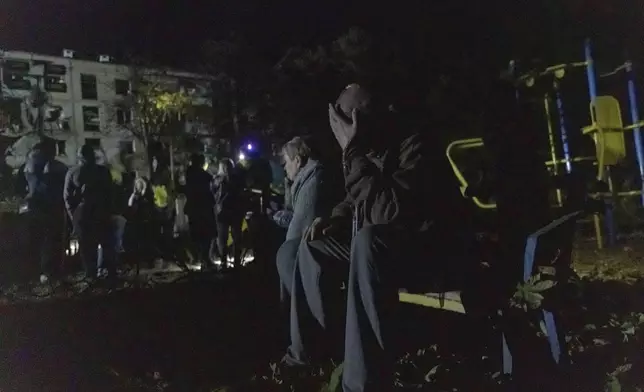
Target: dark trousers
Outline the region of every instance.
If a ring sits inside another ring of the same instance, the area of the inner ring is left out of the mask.
[[[97,276],[98,246],[100,245],[102,253],[102,268],[107,269],[111,276],[115,271],[115,255],[114,246],[110,229],[110,223],[108,219],[97,219],[90,222],[80,222],[76,227],[75,232],[77,236],[79,244],[79,252],[84,265],[85,273],[88,278]]]
[[[211,259],[211,253],[216,237],[216,226],[214,218],[197,216],[193,215],[189,217],[189,224],[190,236],[195,252],[195,261],[201,263],[210,263]],[[202,213],[207,214],[208,208]]]
[[[393,389],[393,369],[396,353],[392,348],[392,335],[395,319],[394,312],[398,304],[398,290],[410,275],[424,281],[435,280],[438,271],[446,261],[439,248],[454,254],[453,242],[449,245],[434,232],[421,234],[397,229],[385,225],[364,227],[351,241],[345,238],[329,237],[310,242],[302,242],[297,248],[297,256],[293,262],[295,242],[286,242],[278,253],[278,268],[283,286],[291,295],[290,318],[290,336],[291,342],[285,360],[292,365],[305,364],[316,355],[310,347],[316,340],[306,326],[311,317],[321,329],[327,329],[329,310],[338,304],[332,302],[330,294],[339,291],[341,278],[346,278],[347,288],[344,353],[343,391],[347,392],[366,391],[385,391]],[[464,245],[460,244],[456,251],[464,250]]]
[[[65,217],[62,206],[59,211],[53,211],[49,209],[35,209],[29,212],[29,230],[30,246],[33,251],[33,254],[38,260],[32,264],[39,265],[41,274],[50,275],[57,271],[61,265],[64,249],[64,240],[67,236],[64,232],[65,222]]]
[[[156,219],[157,225],[155,235],[156,233],[156,257],[162,259],[170,259],[174,257],[173,252],[174,221],[172,212],[169,207],[156,209]]]
[[[123,216],[119,215],[113,215],[110,219],[110,227],[111,243],[114,249],[113,250],[114,261],[115,265],[119,263],[118,256],[122,251],[123,247],[123,240],[125,229],[127,224],[127,220]],[[98,252],[98,256],[97,267],[100,269],[107,269],[107,265],[105,265],[104,258],[104,254],[103,247],[101,247]]]
[[[156,248],[156,243],[158,239],[156,221],[144,220],[140,218],[136,218],[127,222],[127,237],[126,247],[128,251],[128,259],[130,259],[130,263],[134,265],[138,268],[142,265],[146,268],[150,268],[154,266],[154,260],[157,255]]]
[[[229,232],[231,233],[233,242],[233,253],[235,266],[241,266],[242,246],[242,225],[243,217],[239,216],[227,215],[221,214],[216,216],[217,236],[217,245],[223,266],[226,267],[228,258],[229,251],[227,243],[228,242]]]

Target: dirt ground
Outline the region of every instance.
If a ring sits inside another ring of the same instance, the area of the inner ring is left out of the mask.
[[[264,294],[243,285],[237,278],[230,277],[225,279],[193,279],[188,283],[163,284],[151,289],[128,289],[105,295],[88,293],[69,299],[54,299],[36,302],[28,301],[4,305],[0,313],[1,336],[0,351],[0,390],[22,392],[112,391],[145,390],[149,385],[171,381],[182,388],[172,390],[198,391],[202,384],[210,384],[214,379],[223,384],[249,378],[260,368],[267,368],[272,354],[277,353],[279,330],[274,318],[278,310],[270,307],[270,301],[257,301]]]
[[[72,287],[57,287],[52,295],[27,295],[36,292],[28,286],[4,290],[0,308],[0,391],[16,392],[201,391],[253,391],[292,390],[305,392],[320,391],[333,372],[333,363],[321,368],[306,380],[289,380],[270,367],[282,357],[286,342],[284,314],[279,307],[276,275],[256,266],[242,273],[227,276],[196,274],[186,277],[177,272],[158,277],[156,285],[148,279],[144,285],[125,284],[110,292],[99,287],[83,290]],[[640,369],[644,368],[644,283],[644,240],[632,238],[615,249],[596,251],[591,241],[577,241],[574,258],[576,269],[581,276],[580,291],[581,304],[569,316],[567,339],[573,363],[567,373],[571,380],[567,390],[584,392],[603,391],[641,391],[644,385]],[[447,391],[502,390],[497,347],[491,341],[482,357],[472,362],[473,327],[466,317],[409,306],[401,314],[401,355],[398,370],[401,390],[443,390]]]

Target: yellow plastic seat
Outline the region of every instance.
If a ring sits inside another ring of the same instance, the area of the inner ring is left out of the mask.
[[[583,133],[592,136],[596,146],[596,153],[599,171],[598,178],[603,180],[603,167],[608,166],[615,165],[622,161],[626,156],[626,148],[624,134],[624,127],[619,102],[615,97],[609,96],[598,96],[590,103],[591,125],[583,128]]]

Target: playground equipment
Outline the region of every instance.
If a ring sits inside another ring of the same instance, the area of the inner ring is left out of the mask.
[[[548,142],[550,159],[545,163],[555,177],[562,173],[561,168],[568,174],[572,172],[575,163],[589,161],[597,166],[596,180],[608,190],[591,193],[590,197],[604,200],[606,207],[603,220],[607,234],[608,245],[614,245],[616,241],[616,231],[613,213],[615,200],[619,198],[639,196],[644,207],[644,147],[642,142],[641,129],[644,124],[639,117],[635,84],[635,77],[631,61],[627,61],[611,72],[600,75],[600,78],[607,78],[622,72],[626,72],[631,121],[631,125],[624,125],[619,101],[613,96],[598,96],[595,67],[590,39],[585,41],[585,61],[556,65],[532,71],[520,76],[513,76],[516,69],[514,61],[510,63],[510,71],[517,86],[533,87],[538,79],[552,78],[552,87],[543,94],[544,111],[547,122]],[[595,145],[595,155],[587,157],[573,157],[569,143],[563,101],[560,91],[560,80],[564,78],[567,72],[579,68],[585,68],[588,83],[590,116],[591,124],[582,128],[582,134],[592,137]],[[642,189],[616,192],[611,176],[611,168],[627,159],[625,135],[626,131],[632,131]],[[454,141],[447,147],[446,155],[461,186],[461,191],[464,196],[469,185],[453,157],[455,151],[485,147],[482,137]],[[593,216],[598,248],[603,248],[604,242],[600,214]],[[497,206],[494,202],[481,200],[478,196],[470,197],[477,207],[484,209],[493,209]],[[556,189],[556,203],[561,208],[563,199],[562,190]],[[559,150],[553,116],[553,100],[558,124]],[[517,98],[520,93],[517,87]],[[560,149],[563,156],[559,156]]]

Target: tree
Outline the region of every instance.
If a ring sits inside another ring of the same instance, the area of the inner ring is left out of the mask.
[[[401,79],[407,76],[407,70],[394,42],[385,38],[377,39],[363,29],[353,27],[333,41],[313,48],[297,47],[290,48],[274,67],[278,82],[275,88],[280,121],[287,123],[287,127],[299,133],[304,129],[328,127],[325,108],[328,102],[334,99],[342,88],[352,82],[365,83],[389,81],[395,81],[394,86],[399,89]]]
[[[162,79],[158,77],[145,77],[144,72],[135,69],[132,73],[132,89],[127,97],[116,105],[125,110],[131,111],[132,115],[131,121],[124,123],[127,130],[138,140],[142,143],[146,153],[147,163],[147,169],[151,172],[153,158],[151,148],[152,143],[156,141],[170,143],[170,158],[172,182],[174,183],[173,156],[174,143],[186,136],[185,121],[185,116],[192,107],[193,97],[187,92],[183,90],[174,90],[163,83]]]
[[[270,68],[256,52],[254,48],[240,35],[233,33],[228,39],[206,42],[203,49],[202,71],[212,77],[211,89],[215,128],[219,136],[227,139],[240,137],[246,125],[251,125],[262,127],[267,125],[265,120],[266,106],[269,99],[266,86],[270,77]]]

